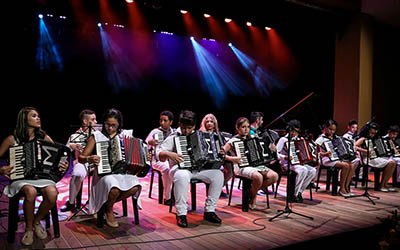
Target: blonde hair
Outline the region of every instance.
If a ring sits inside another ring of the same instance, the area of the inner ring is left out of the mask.
[[[216,118],[213,114],[209,113],[210,114],[205,115],[201,122],[200,129],[198,130],[205,132],[207,131],[206,126],[206,120],[207,118],[211,118],[212,122],[213,120],[214,126],[214,132],[219,132],[219,130],[218,123]]]

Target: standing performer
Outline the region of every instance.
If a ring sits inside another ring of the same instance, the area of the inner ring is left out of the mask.
[[[330,119],[325,122],[324,125],[323,133],[317,138],[316,142],[320,147],[320,155],[322,158],[322,165],[329,167],[333,167],[341,169],[340,174],[340,185],[339,194],[344,197],[354,196],[350,189],[350,185],[351,179],[354,174],[355,168],[355,164],[349,161],[340,160],[332,161],[329,157],[333,154],[325,147],[324,142],[332,139],[337,135],[335,135],[337,127],[337,121]]]
[[[379,187],[380,191],[385,192],[395,192],[396,189],[388,187],[388,181],[393,174],[396,167],[396,161],[387,157],[377,157],[373,159],[368,159],[368,165],[375,168],[384,168],[383,175]],[[355,145],[360,147],[360,152],[362,153],[363,157],[364,164],[367,164],[367,157],[370,157],[374,153],[369,150],[366,149],[366,142],[367,136],[362,136],[356,141]],[[367,131],[369,139],[374,140],[378,136],[377,134],[379,130],[379,124],[373,122],[368,125]],[[369,156],[367,155],[368,150],[369,152]]]
[[[295,191],[294,193],[295,197],[289,197],[289,200],[296,202],[303,202],[302,194],[303,192],[313,180],[316,175],[316,168],[312,166],[307,164],[302,165],[300,164],[294,165],[290,164],[291,168],[296,174]],[[287,169],[288,165],[288,160],[290,160],[288,154],[288,144],[287,146],[288,138],[289,134],[292,140],[297,140],[299,135],[301,125],[299,120],[291,120],[287,125],[287,135],[280,138],[278,142],[276,147],[280,157],[280,163],[283,168]]]
[[[219,128],[217,119],[216,118],[213,114],[209,113],[203,117],[199,130],[205,132],[219,132]],[[223,166],[224,182],[224,186],[226,185],[228,181],[232,178],[233,174],[233,168],[231,164],[225,163]],[[229,196],[222,191],[220,197],[228,198],[226,197]]]
[[[152,130],[147,137],[146,141],[150,146],[153,151],[152,164],[152,168],[157,170],[161,172],[162,178],[162,183],[164,188],[163,192],[164,202],[163,200],[164,205],[169,205],[172,201],[170,196],[171,194],[172,182],[169,175],[170,167],[168,162],[164,162],[157,159],[155,154],[156,146],[168,137],[171,133],[175,131],[171,126],[173,122],[174,117],[172,112],[168,111],[164,111],[160,113],[160,117],[159,121],[160,127]],[[162,140],[158,139],[162,136]]]
[[[177,150],[175,144],[175,137],[182,135],[183,136],[188,136],[194,132],[196,121],[196,116],[194,112],[186,110],[181,112],[179,118],[179,128],[160,144],[156,152],[157,156],[161,161],[166,161],[168,158],[171,168],[170,175],[174,185],[175,206],[177,213],[177,225],[181,227],[187,227],[187,197],[189,188],[190,180],[194,178],[201,180],[208,184],[209,184],[208,193],[205,205],[204,219],[213,223],[222,223],[221,219],[216,215],[215,210],[223,185],[224,178],[222,172],[217,169],[192,170],[184,169],[180,169],[178,164],[184,161],[183,155],[177,153]]]
[[[58,192],[54,181],[47,179],[41,179],[33,180],[23,179],[14,181],[4,189],[4,193],[10,198],[21,192],[24,194],[24,203],[23,203],[25,223],[25,232],[21,240],[22,245],[30,245],[34,242],[33,229],[35,229],[36,236],[40,239],[47,239],[47,233],[40,223],[40,221],[47,215],[49,210],[56,204]],[[16,126],[13,134],[4,139],[0,147],[0,157],[3,157],[11,147],[20,145],[40,139],[53,143],[53,141],[41,128],[41,120],[37,109],[30,107],[24,107],[18,113]],[[0,173],[9,178],[14,171],[14,166],[4,166],[0,168]],[[43,199],[36,214],[34,214],[35,202],[38,190],[43,195]],[[62,171],[66,171],[68,164],[67,162],[60,162],[60,167]]]
[[[245,177],[252,180],[249,207],[251,209],[256,209],[256,198],[258,190],[265,189],[269,186],[277,182],[278,178],[278,174],[265,165],[251,166],[240,168],[236,165],[234,165],[234,174]],[[230,161],[236,164],[242,163],[241,156],[237,156],[233,151],[234,146],[234,142],[246,139],[252,137],[249,135],[250,129],[250,123],[248,119],[244,117],[239,117],[236,123],[236,127],[237,135],[230,139],[224,146],[225,152],[232,152],[232,156],[225,155],[225,159]],[[276,150],[275,145],[271,143],[270,147],[272,150]]]
[[[110,174],[102,176],[98,174],[98,165],[94,171],[93,181],[89,203],[89,212],[93,214],[98,212],[105,203],[105,215],[107,225],[114,228],[119,226],[118,222],[115,219],[113,209],[113,205],[117,202],[134,195],[137,200],[141,191],[141,185],[136,175],[126,174]],[[86,146],[83,151],[79,156],[79,162],[83,164],[92,163],[99,165],[101,158],[99,155],[91,155],[96,148],[96,143],[101,142],[105,142],[115,139],[113,138],[121,139],[125,136],[130,137],[132,136],[132,130],[122,130],[123,124],[123,120],[122,113],[116,109],[108,109],[102,116],[103,124],[102,131],[95,131],[88,141]]]
[[[95,130],[94,126],[97,124],[96,116],[95,112],[89,109],[84,109],[79,115],[81,123],[81,127],[73,134],[68,138],[67,146],[74,152],[75,158],[73,165],[73,169],[71,175],[69,189],[69,200],[65,203],[65,207],[60,210],[63,212],[70,211],[74,212],[79,208],[75,206],[76,197],[81,188],[84,181],[87,175],[89,170],[89,166],[86,162],[86,164],[79,163],[79,155],[83,150],[86,144],[89,137]]]

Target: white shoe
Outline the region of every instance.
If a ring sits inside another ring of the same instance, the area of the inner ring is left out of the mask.
[[[26,246],[32,245],[33,241],[34,241],[33,236],[33,231],[25,231],[25,232],[21,240],[21,243]]]
[[[339,194],[344,197],[349,197],[352,196],[348,193],[343,193],[340,191],[339,190]]]
[[[37,237],[42,240],[47,238],[47,233],[46,231],[40,223],[34,225],[35,232]]]

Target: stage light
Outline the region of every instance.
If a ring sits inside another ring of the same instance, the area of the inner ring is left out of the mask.
[[[135,1],[133,0],[126,0],[126,3],[133,3]]]
[[[44,15],[40,14],[37,16],[41,19],[44,17],[42,16]]]
[[[181,10],[179,11],[183,14],[186,14],[188,12],[185,10]]]
[[[209,18],[211,16],[209,14],[205,14],[203,15],[205,18]]]
[[[271,30],[271,28],[266,26],[265,29],[268,30],[266,31]]]
[[[191,35],[190,40],[194,41],[194,37],[192,36]]]
[[[230,47],[232,47],[233,46],[231,42],[229,42],[228,45]]]
[[[98,23],[97,26],[100,27],[103,25],[100,23]]]
[[[232,19],[226,18],[223,20],[227,23],[229,23],[233,20]]]
[[[251,25],[252,27],[252,23],[250,22],[246,22],[246,25],[250,27]]]

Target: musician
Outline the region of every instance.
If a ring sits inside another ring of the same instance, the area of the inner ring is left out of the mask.
[[[150,145],[150,149],[155,150],[157,145],[161,142],[154,138],[157,133],[161,133],[164,140],[167,137],[176,130],[171,127],[173,122],[174,117],[172,112],[168,111],[161,111],[159,119],[159,127],[152,130],[146,138],[146,142]],[[163,201],[164,205],[169,205],[172,201],[170,196],[171,194],[172,182],[169,175],[170,168],[168,162],[164,162],[157,159],[155,154],[153,152],[152,163],[152,168],[157,170],[161,172],[162,179],[162,183],[164,188],[164,192],[163,196],[165,201]]]
[[[166,161],[168,158],[171,168],[170,175],[174,185],[175,206],[177,213],[177,225],[181,227],[187,227],[187,198],[190,181],[193,178],[201,180],[209,184],[208,195],[205,204],[204,220],[214,223],[220,224],[223,221],[216,215],[215,210],[223,185],[224,179],[222,172],[217,169],[192,170],[182,169],[178,168],[178,163],[184,161],[183,156],[177,153],[174,140],[175,137],[181,135],[187,136],[195,132],[196,116],[194,112],[186,110],[181,112],[179,118],[179,128],[158,146],[156,153],[161,161]]]
[[[251,135],[260,133],[260,129],[263,123],[263,119],[264,115],[262,112],[254,111],[250,113],[250,130],[249,134]]]
[[[234,165],[234,171],[235,175],[239,175],[252,180],[249,207],[252,210],[256,208],[256,198],[258,190],[265,189],[269,186],[277,182],[278,178],[278,174],[265,165],[253,166],[246,167],[240,168],[236,165]],[[236,127],[237,135],[231,138],[223,147],[226,152],[231,152],[231,156],[227,155],[226,154],[225,159],[237,164],[239,164],[242,162],[241,157],[236,155],[233,151],[234,146],[233,145],[235,141],[239,141],[251,137],[249,134],[250,130],[250,123],[248,119],[244,117],[239,117],[236,123]],[[271,143],[270,147],[272,150],[276,150],[275,145]]]
[[[391,125],[388,130],[388,134],[383,137],[388,138],[394,147],[394,156],[393,154],[390,158],[395,161],[396,161],[397,173],[396,180],[392,180],[395,182],[400,183],[400,157],[398,156],[399,154],[399,147],[400,145],[396,145],[396,139],[398,138],[400,131],[400,127],[397,125]]]
[[[332,161],[329,157],[333,154],[325,147],[324,142],[331,140],[336,136],[337,122],[332,119],[328,119],[324,124],[323,129],[323,133],[317,138],[316,142],[320,147],[320,156],[322,159],[322,163],[324,166],[331,167],[340,168],[340,185],[339,194],[344,197],[354,196],[355,195],[350,189],[350,183],[355,171],[355,164],[349,161],[341,161],[343,160]]]
[[[47,239],[47,233],[40,223],[41,220],[46,216],[50,209],[54,206],[57,199],[58,192],[54,181],[46,179],[41,179],[33,180],[23,179],[14,181],[9,185],[5,187],[4,192],[10,198],[21,192],[24,194],[24,203],[23,203],[25,223],[25,232],[21,240],[22,245],[30,245],[34,242],[33,229],[39,239]],[[0,147],[0,157],[7,155],[9,155],[8,151],[10,147],[19,145],[36,140],[41,139],[51,142],[53,141],[41,128],[41,121],[38,110],[32,107],[24,107],[18,113],[16,126],[13,134],[4,139]],[[0,168],[0,173],[9,178],[12,173],[14,173],[14,166],[4,166]],[[36,214],[34,214],[36,197],[39,190],[42,195],[43,199]],[[66,171],[68,167],[68,162],[60,162],[60,168],[62,171]]]
[[[71,175],[69,189],[69,200],[65,203],[65,207],[61,209],[62,212],[69,211],[75,212],[77,208],[75,205],[76,197],[82,186],[82,184],[88,173],[89,164],[83,164],[78,162],[79,155],[83,150],[84,146],[85,146],[89,136],[95,131],[95,126],[97,123],[96,116],[95,112],[89,109],[81,110],[79,117],[81,122],[81,126],[75,133],[70,136],[68,140],[67,145],[74,153],[75,157],[73,164],[73,169]]]
[[[357,131],[358,133],[358,124],[356,120],[350,120],[347,127],[347,131],[343,136],[343,137],[352,141],[354,145],[356,137],[358,136]],[[359,165],[359,159],[357,156],[352,162],[355,166],[356,170]],[[361,172],[363,172],[360,168],[359,173],[359,179],[362,179],[363,173]],[[356,151],[359,151],[359,147],[355,146],[354,147]]]
[[[291,201],[298,202],[303,202],[302,194],[305,189],[310,185],[316,175],[316,168],[310,165],[306,164],[303,165],[298,164],[290,166],[292,171],[296,172],[295,192],[294,193],[295,197],[289,197]],[[287,125],[287,132],[286,136],[280,138],[278,142],[276,147],[280,157],[280,163],[283,168],[288,169],[288,161],[290,157],[288,155],[288,147],[287,143],[290,135],[291,140],[297,140],[299,137],[300,128],[301,126],[300,121],[296,120],[290,120]]]
[[[111,174],[100,176],[98,173],[97,165],[93,176],[93,181],[91,189],[91,196],[89,202],[89,213],[93,214],[98,212],[105,203],[105,210],[106,224],[111,227],[115,228],[119,226],[118,222],[115,219],[113,211],[113,207],[114,203],[127,198],[133,195],[138,199],[141,191],[141,185],[136,175],[126,174]],[[122,114],[119,110],[111,108],[107,110],[102,116],[103,124],[102,131],[95,131],[88,140],[87,144],[83,151],[79,156],[79,162],[83,164],[88,163],[98,165],[100,163],[101,157],[95,154],[92,154],[96,147],[96,143],[99,142],[109,141],[116,137],[120,137],[121,140],[124,136],[131,137],[132,135],[132,130],[123,130],[123,119]]]
[[[219,132],[219,128],[217,118],[216,120],[216,116],[210,113],[206,115],[202,119],[201,123],[200,128],[199,130],[203,132]],[[232,178],[233,174],[233,169],[232,165],[226,163],[223,165],[224,183],[224,187],[228,181]],[[227,194],[222,191],[220,197],[227,198],[228,196]]]

